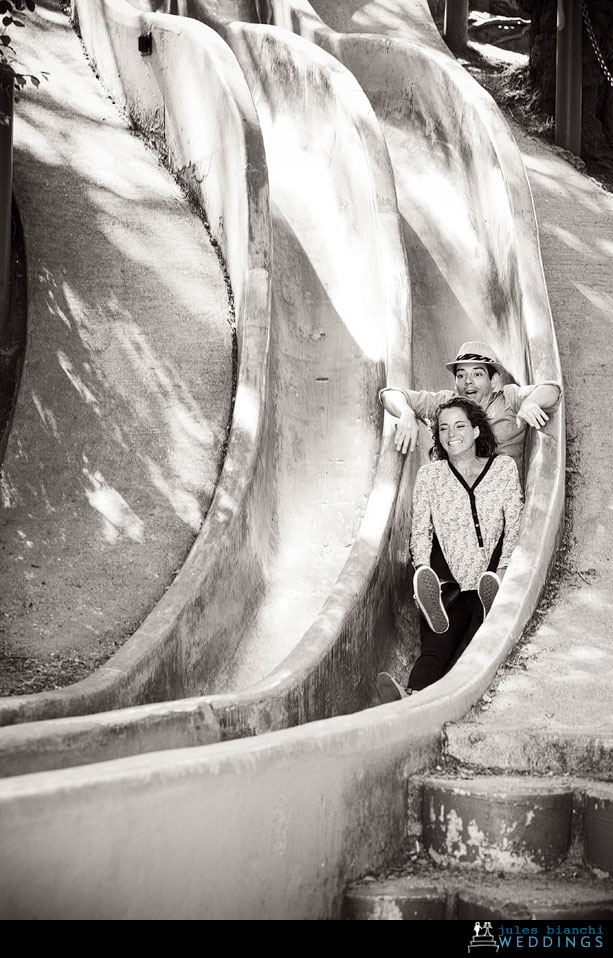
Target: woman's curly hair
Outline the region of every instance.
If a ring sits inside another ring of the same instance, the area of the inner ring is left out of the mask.
[[[439,439],[439,419],[442,411],[453,408],[462,409],[473,427],[479,426],[479,435],[476,440],[476,455],[483,458],[487,458],[496,452],[497,442],[487,415],[483,408],[471,400],[457,396],[442,404],[438,407],[436,415],[432,423],[432,430],[434,443],[430,452],[430,459],[448,460],[448,456]]]

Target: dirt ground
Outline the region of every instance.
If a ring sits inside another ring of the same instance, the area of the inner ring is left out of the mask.
[[[613,192],[613,148],[602,150],[598,157],[589,156],[578,157],[555,145],[554,118],[543,112],[539,105],[539,96],[530,88],[527,57],[506,53],[487,44],[473,43],[469,44],[465,56],[459,58],[464,67],[490,94],[506,116],[521,127],[524,132],[538,138],[580,171],[600,182],[605,189]]]

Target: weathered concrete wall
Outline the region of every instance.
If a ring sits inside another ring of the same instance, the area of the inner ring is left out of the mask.
[[[0,837],[3,865],[0,881],[0,916],[9,920],[317,920],[338,918],[344,884],[394,854],[403,836],[406,817],[406,776],[433,759],[433,738],[398,714],[392,722],[384,709],[242,741],[135,758],[83,768],[16,778],[0,783]]]

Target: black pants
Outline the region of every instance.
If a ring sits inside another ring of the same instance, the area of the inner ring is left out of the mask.
[[[441,634],[433,632],[422,616],[420,624],[421,654],[415,663],[409,677],[408,687],[414,690],[420,690],[434,683],[444,675],[455,656],[467,645],[483,622],[483,610],[477,591],[458,592],[447,609],[449,620],[449,629]]]
[[[420,630],[421,652],[411,671],[407,687],[416,691],[424,688],[432,684],[443,676],[454,659],[464,650],[483,622],[483,609],[477,591],[473,590],[462,592],[454,580],[438,541],[435,535],[433,542],[430,566],[437,574],[442,584],[442,598],[449,620],[449,629],[444,633],[436,633],[431,630],[424,618],[420,616]],[[496,571],[502,548],[502,536],[488,565],[489,571]]]

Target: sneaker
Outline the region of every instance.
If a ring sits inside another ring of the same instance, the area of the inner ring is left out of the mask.
[[[376,678],[376,686],[377,694],[381,703],[384,704],[399,700],[408,696],[405,690],[388,672],[380,672]]]
[[[436,573],[428,566],[422,566],[414,573],[413,584],[415,599],[429,626],[434,632],[440,634],[446,632],[449,627],[449,620],[442,602],[440,581]]]
[[[488,614],[500,587],[501,581],[497,575],[493,572],[487,571],[481,575],[478,585],[478,594],[482,604],[484,619]]]

